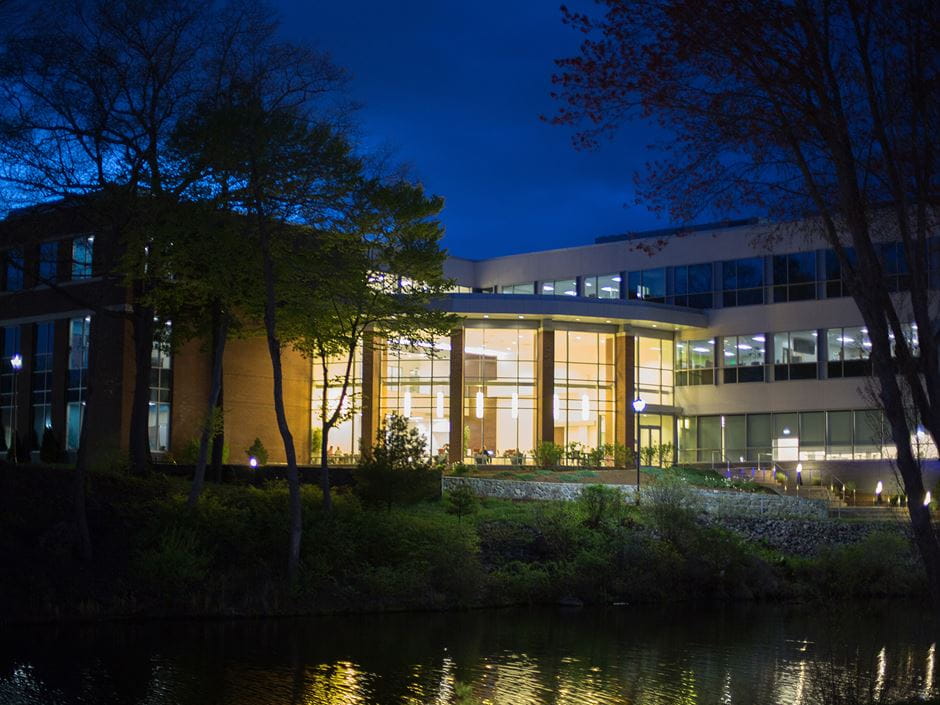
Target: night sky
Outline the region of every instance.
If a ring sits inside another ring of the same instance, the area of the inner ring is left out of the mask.
[[[396,159],[409,165],[412,174],[429,192],[444,196],[445,245],[453,255],[475,258],[591,243],[596,236],[667,226],[653,212],[634,204],[632,173],[654,154],[646,148],[655,139],[653,130],[639,123],[625,128],[614,142],[604,143],[598,152],[578,152],[571,145],[571,130],[541,122],[538,116],[554,114],[556,107],[550,96],[553,59],[575,54],[581,35],[562,24],[558,0],[516,0],[465,2],[458,0],[345,0],[341,2],[279,0],[288,37],[312,42],[352,73],[351,97],[363,104],[358,116],[367,146],[393,148]],[[574,1],[568,6],[594,8],[593,3]]]

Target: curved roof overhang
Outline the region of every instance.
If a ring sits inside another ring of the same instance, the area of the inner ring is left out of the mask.
[[[704,328],[708,326],[708,314],[702,310],[637,300],[599,299],[565,296],[510,294],[458,294],[454,293],[437,300],[434,305],[438,309],[469,317],[480,317],[512,319],[527,318],[642,327],[655,327],[676,330],[686,328]]]

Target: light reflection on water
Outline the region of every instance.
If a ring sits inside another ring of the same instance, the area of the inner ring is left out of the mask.
[[[258,705],[281,703],[312,705],[449,705],[468,689],[478,702],[499,705],[815,705],[827,689],[862,696],[858,702],[914,696],[937,696],[936,625],[924,620],[924,612],[908,605],[850,606],[836,616],[821,608],[754,606],[719,611],[624,609],[486,611],[456,614],[424,614],[186,623],[104,624],[80,627],[17,627],[0,632],[0,704],[55,705],[101,704]]]

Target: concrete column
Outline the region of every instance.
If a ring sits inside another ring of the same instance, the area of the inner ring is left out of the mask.
[[[380,426],[381,362],[381,346],[376,334],[366,334],[363,339],[362,371],[361,416],[361,433],[360,442],[363,450],[372,448]]]
[[[632,402],[635,397],[635,336],[620,332],[616,335],[615,344],[615,372],[616,379],[615,392],[616,396],[615,413],[615,436],[616,442],[630,448],[634,447],[635,439],[635,414],[632,407]]]
[[[537,415],[537,442],[554,441],[554,406],[553,402],[554,392],[555,333],[553,325],[544,323],[538,332],[537,391],[538,396]]]
[[[452,463],[461,462],[463,458],[463,433],[464,359],[464,330],[460,328],[451,332],[450,343],[449,416],[450,423],[448,460]]]

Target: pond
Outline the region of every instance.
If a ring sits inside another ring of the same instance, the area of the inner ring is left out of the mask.
[[[307,705],[491,703],[496,705],[589,704],[670,705],[674,703],[762,705],[830,703],[827,692],[855,696],[845,702],[889,701],[912,696],[940,696],[936,627],[923,608],[905,603],[864,603],[826,609],[822,607],[749,605],[719,609],[629,607],[489,610],[441,614],[397,614],[311,618],[215,621],[176,621],[56,626],[5,627],[0,637],[0,703],[234,705],[303,703]]]

